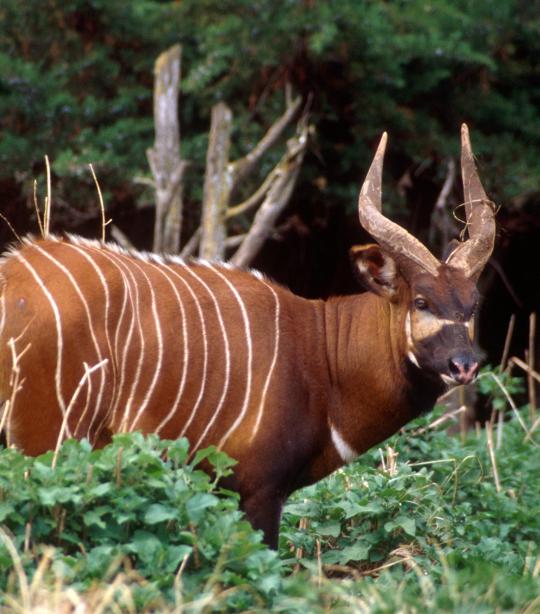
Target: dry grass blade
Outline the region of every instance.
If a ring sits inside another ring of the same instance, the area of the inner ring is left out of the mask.
[[[480,375],[478,379],[485,377],[491,377],[496,383],[498,387],[499,387],[510,406],[515,416],[523,430],[528,434],[528,429],[520,414],[516,405],[508,391],[499,378],[494,372],[490,371]]]
[[[532,425],[527,436],[526,435],[525,441],[527,441],[531,439],[534,433],[540,424],[540,416],[538,416]]]
[[[438,427],[448,421],[453,421],[456,416],[460,416],[466,412],[467,407],[464,404],[456,409],[445,413],[434,420],[434,421],[427,425],[418,429],[414,430],[412,434],[416,436]]]
[[[25,333],[28,327],[27,326],[17,338],[10,338],[7,344],[10,350],[12,365],[9,382],[11,389],[11,393],[10,398],[5,401],[2,407],[2,411],[0,421],[0,432],[5,433],[6,437],[6,442],[9,447],[10,444],[10,418],[11,412],[15,403],[16,396],[24,383],[25,379],[20,377],[21,375],[19,361],[29,349],[31,344],[29,342],[20,353],[17,353],[15,345]]]
[[[24,607],[28,608],[30,603],[30,589],[28,581],[22,565],[21,559],[13,542],[7,533],[0,527],[0,538],[6,547],[13,562],[14,569],[18,580],[20,594]]]
[[[69,427],[68,420],[72,410],[75,405],[81,391],[86,382],[90,382],[90,377],[95,371],[104,367],[108,363],[108,359],[104,359],[90,368],[86,363],[83,363],[85,371],[78,384],[72,396],[64,414],[61,427],[57,439],[57,441],[51,465],[53,469],[56,467],[59,451],[65,434],[70,438],[71,434]],[[81,421],[84,416],[81,416]]]
[[[497,493],[501,492],[501,488],[499,476],[497,467],[495,451],[493,443],[493,427],[491,423],[487,421],[486,426],[486,440],[490,459],[492,467],[495,484]]]
[[[111,223],[112,220],[106,220],[105,207],[101,189],[95,172],[92,164],[90,162],[89,166],[97,190],[100,208],[101,216],[101,239],[104,243],[106,234],[106,226]]]
[[[523,370],[535,380],[540,383],[540,373],[534,370],[525,362],[517,357],[512,357],[510,360],[511,363],[514,364]]]
[[[37,220],[40,231],[40,236],[45,239],[45,234],[40,212],[39,207],[37,195],[37,180],[34,180],[33,185],[33,202]]]
[[[43,238],[47,238],[50,233],[50,217],[52,202],[51,176],[51,172],[49,160],[47,155],[45,155],[46,175],[47,187],[47,191],[45,199],[44,215],[43,226]]]

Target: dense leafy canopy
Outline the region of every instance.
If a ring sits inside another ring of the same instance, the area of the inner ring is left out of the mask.
[[[7,195],[28,193],[47,153],[54,162],[55,190],[60,208],[68,203],[83,210],[96,200],[86,162],[95,164],[111,210],[152,202],[152,195],[133,180],[148,173],[144,152],[152,141],[152,64],[159,53],[173,43],[183,43],[183,93],[181,105],[183,156],[192,160],[193,202],[199,199],[210,109],[220,99],[233,107],[236,122],[235,145],[241,153],[283,108],[283,86],[288,82],[307,99],[312,95],[311,110],[317,133],[299,192],[315,201],[351,207],[376,138],[384,128],[391,133],[389,168],[396,180],[408,169],[424,172],[439,186],[445,174],[444,158],[457,152],[460,121],[468,121],[473,129],[474,146],[492,195],[504,205],[519,203],[538,188],[540,162],[536,153],[540,144],[540,14],[533,3],[516,0],[415,0],[403,1],[345,0],[336,1],[298,0],[185,0],[181,2],[78,0],[48,2],[5,0],[0,8],[0,114],[3,129],[0,144],[1,180]],[[397,205],[404,202],[395,192],[389,199]]]

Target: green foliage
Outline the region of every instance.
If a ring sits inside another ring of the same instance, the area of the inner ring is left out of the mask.
[[[540,460],[536,452],[539,440],[538,431],[530,438],[517,420],[502,425],[502,444],[496,451],[496,461],[502,485],[501,491],[497,493],[484,432],[480,437],[472,434],[463,442],[441,430],[417,430],[433,420],[432,416],[418,421],[403,434],[395,437],[389,442],[401,462],[386,472],[377,467],[380,452],[374,450],[322,482],[296,494],[286,508],[282,534],[283,546],[290,540],[303,549],[302,564],[309,570],[315,571],[314,558],[320,546],[322,563],[337,564],[375,577],[362,580],[355,588],[371,592],[373,611],[389,612],[418,606],[455,611],[465,606],[470,611],[489,611],[496,606],[508,611],[540,596],[540,519],[536,513],[538,494],[534,476],[540,471]],[[299,518],[309,519],[308,528],[299,528]]]
[[[501,372],[500,367],[493,367],[487,365],[481,369],[477,383],[477,389],[480,394],[488,397],[490,403],[494,410],[503,412],[508,407],[510,398],[517,394],[523,393],[525,389],[524,383],[522,378],[513,376],[506,370]]]
[[[409,167],[420,164],[437,185],[443,182],[445,156],[458,153],[458,124],[467,120],[473,128],[474,144],[490,194],[504,207],[512,197],[536,192],[540,176],[540,162],[536,153],[540,144],[540,95],[536,60],[540,52],[540,15],[533,4],[514,0],[491,2],[428,0],[385,2],[347,0],[320,2],[257,0],[184,0],[180,2],[149,0],[106,2],[99,0],[53,0],[44,11],[41,2],[5,0],[0,8],[0,113],[4,130],[0,144],[1,180],[26,181],[38,174],[45,153],[55,162],[57,199],[84,209],[94,188],[84,164],[94,162],[104,191],[109,192],[109,209],[129,199],[143,203],[150,199],[132,179],[148,172],[144,153],[152,141],[152,63],[161,51],[177,41],[184,45],[181,115],[184,156],[192,161],[193,198],[199,198],[211,106],[220,99],[232,106],[235,118],[234,155],[245,154],[283,108],[283,88],[287,81],[306,98],[312,94],[312,121],[317,125],[316,156],[308,157],[301,192],[313,199],[353,208],[359,180],[368,165],[375,139],[385,128],[392,135],[388,165],[389,186]],[[390,204],[403,206],[403,197],[394,190],[387,193]]]
[[[52,452],[32,460],[9,448],[0,453],[0,522],[7,533],[0,534],[0,582],[6,598],[16,592],[14,557],[5,540],[11,540],[30,583],[47,545],[55,548],[51,563],[40,582],[52,588],[57,577],[84,596],[133,568],[139,579],[129,590],[137,611],[164,611],[183,602],[186,611],[236,611],[248,609],[283,612],[383,612],[429,610],[464,612],[512,611],[536,604],[540,593],[540,518],[538,514],[539,431],[531,432],[525,412],[521,423],[514,419],[501,424],[501,446],[494,451],[502,490],[497,492],[485,436],[472,433],[463,441],[429,425],[434,417],[422,418],[388,442],[394,452],[374,450],[317,484],[295,494],[286,506],[282,525],[280,557],[265,548],[238,510],[236,496],[220,491],[217,481],[231,470],[234,462],[212,448],[200,452],[189,462],[187,441],[165,442],[135,434],[118,436],[106,449],[92,451],[87,442],[67,441],[61,448],[54,470]],[[119,589],[115,598],[120,611],[132,611]],[[198,468],[203,461],[215,468],[212,478]]]
[[[140,434],[116,436],[113,444],[102,450],[92,451],[87,442],[69,441],[63,445],[54,468],[52,451],[33,460],[12,449],[4,450],[0,455],[0,520],[20,554],[22,565],[30,575],[45,545],[56,547],[51,571],[79,591],[84,591],[120,568],[133,567],[150,582],[136,590],[136,597],[140,607],[151,602],[160,592],[172,599],[175,577],[182,563],[187,564],[183,580],[183,597],[190,599],[207,591],[212,594],[218,580],[220,586],[235,587],[250,581],[260,584],[255,593],[267,594],[279,578],[280,564],[276,556],[266,550],[238,509],[236,497],[222,493],[215,485],[219,478],[229,473],[234,463],[223,454],[211,448],[200,453],[189,464],[187,440],[164,442],[155,436],[145,439]],[[3,542],[0,546],[0,581],[2,591],[13,581],[8,572],[13,568],[12,558]],[[203,460],[213,468],[214,478],[210,477],[196,466]],[[240,587],[231,603],[242,599]]]

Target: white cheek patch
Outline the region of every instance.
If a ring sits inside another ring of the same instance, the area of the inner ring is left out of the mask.
[[[464,323],[466,327],[469,338],[472,342],[474,340],[475,328],[475,326],[474,317],[471,317],[471,319]]]
[[[465,327],[470,338],[474,329],[473,319],[466,321],[462,321],[439,318],[430,313],[421,312],[421,313],[412,315],[412,336],[416,342],[437,334],[446,326],[453,326],[457,325]],[[409,320],[409,328],[411,323]],[[407,332],[407,323],[406,330]],[[410,327],[409,332],[410,335]]]
[[[409,311],[408,310],[407,315],[405,321],[405,331],[408,349],[413,347],[412,333],[411,330],[411,315]]]
[[[430,313],[423,312],[412,314],[408,310],[405,320],[405,333],[407,345],[407,357],[414,365],[420,368],[420,366],[414,352],[415,342],[421,341],[438,333],[446,326],[453,326],[457,325],[464,326],[471,341],[474,336],[474,317],[465,322],[442,318],[438,318]]]
[[[444,326],[454,322],[444,319],[440,319],[428,312],[413,313],[412,321],[414,332],[414,340],[419,341],[438,334]]]
[[[411,327],[411,315],[408,310],[405,321],[405,330],[407,345],[407,356],[412,363],[417,367],[420,368],[418,361],[413,351],[414,344],[413,343]]]

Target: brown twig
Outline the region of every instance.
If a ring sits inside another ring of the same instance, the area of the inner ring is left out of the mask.
[[[540,373],[534,370],[532,370],[530,366],[525,362],[517,357],[512,357],[509,362],[516,365],[522,369],[528,374],[529,374],[531,378],[539,382],[540,382]]]
[[[532,376],[535,368],[535,348],[536,326],[536,313],[530,313],[529,324],[529,334],[528,357],[528,362],[529,368],[527,380],[528,380],[529,408],[530,416],[531,420],[534,420],[536,416],[537,403],[536,396],[536,385]]]
[[[515,324],[515,313],[510,318],[508,326],[502,355],[500,364],[500,368],[501,372],[505,370],[510,348],[510,346],[513,335]]]
[[[0,213],[0,217],[7,225],[11,231],[19,242],[22,242],[22,240],[8,219],[4,214]]]

